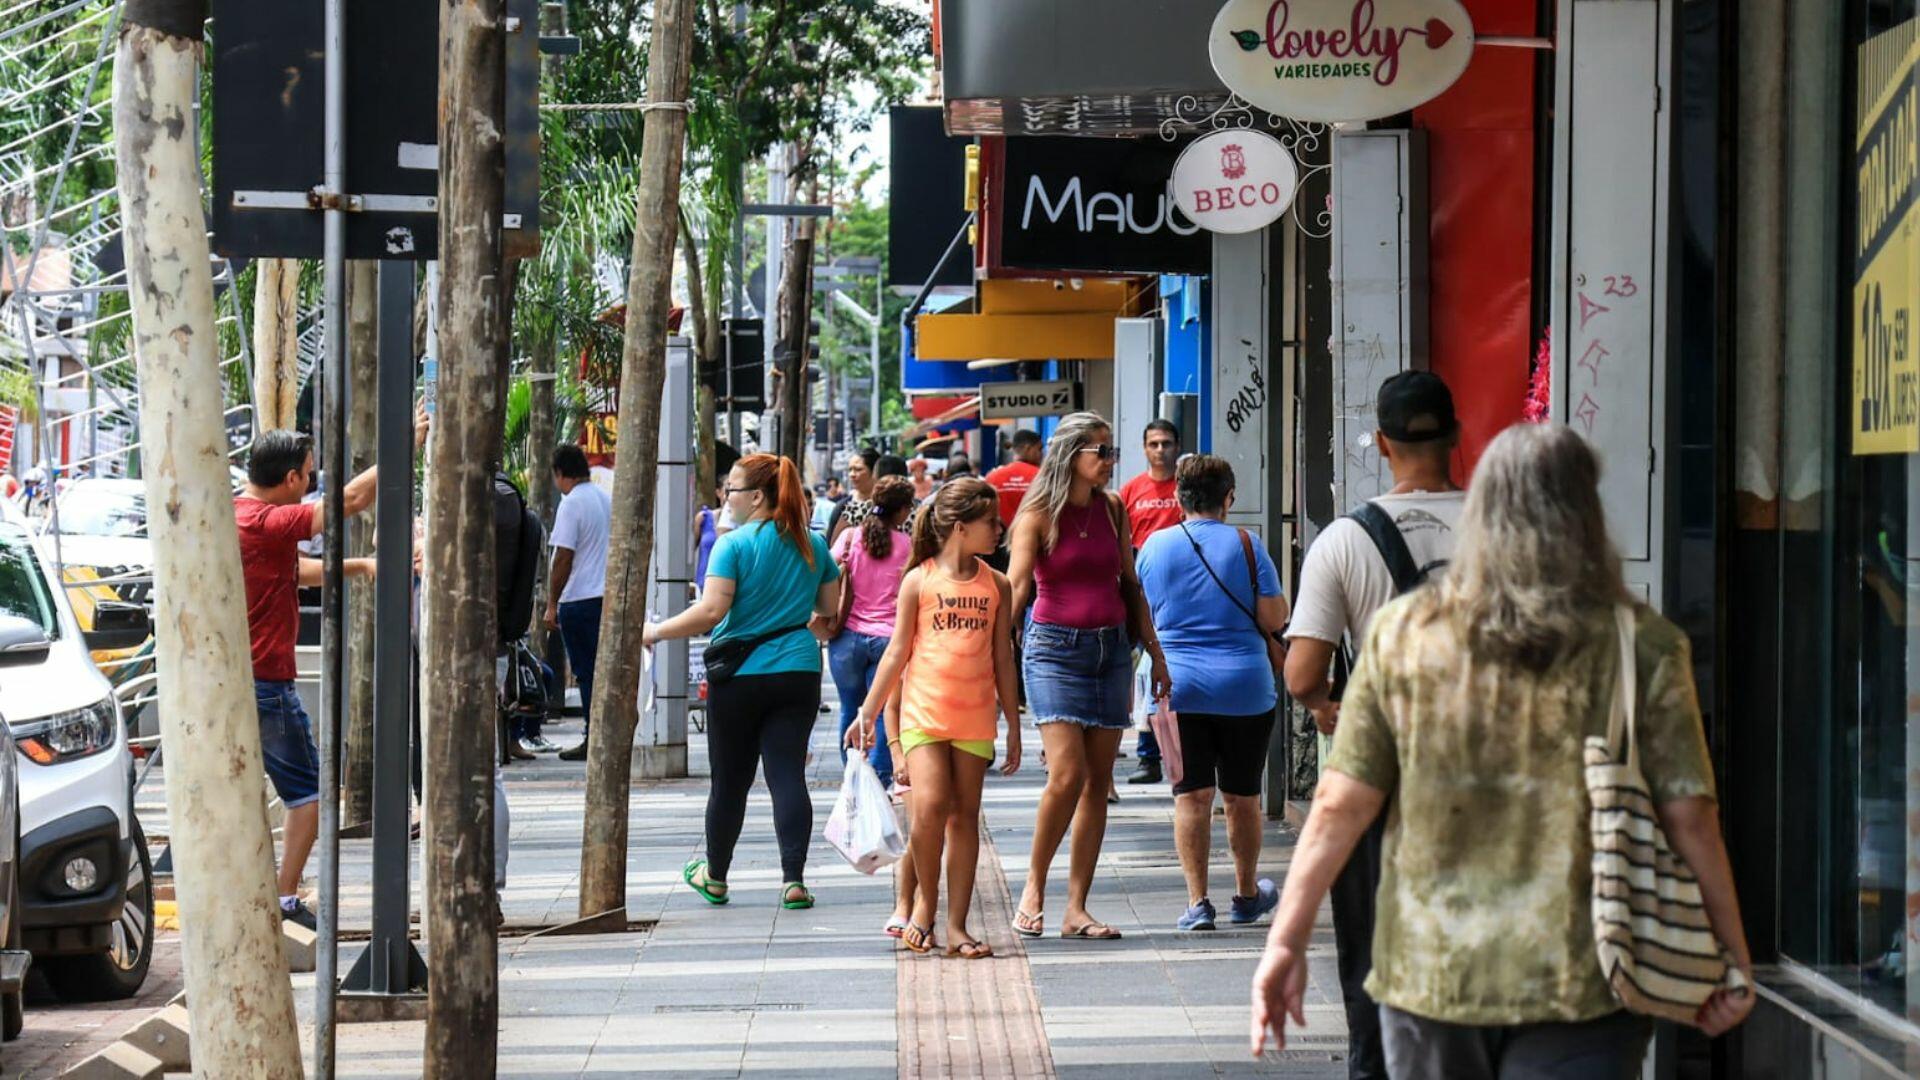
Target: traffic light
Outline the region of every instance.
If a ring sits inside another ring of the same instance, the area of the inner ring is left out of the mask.
[[[818,338],[821,328],[821,323],[816,319],[809,318],[806,339],[806,357],[810,362],[821,358],[821,350]]]

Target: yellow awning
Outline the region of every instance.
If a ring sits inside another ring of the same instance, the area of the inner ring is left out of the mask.
[[[1094,278],[1037,280],[987,280],[980,283],[977,314],[925,314],[917,319],[916,356],[924,360],[1037,360],[1110,359],[1114,356],[1115,318],[1136,315],[1148,291],[1136,279]]]

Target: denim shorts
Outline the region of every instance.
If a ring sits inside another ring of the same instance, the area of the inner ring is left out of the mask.
[[[1037,622],[1029,622],[1024,639],[1022,662],[1028,705],[1037,723],[1068,722],[1087,727],[1125,729],[1131,726],[1130,706],[1132,674],[1131,646],[1124,627],[1081,629]]]
[[[290,809],[316,802],[319,796],[318,755],[310,722],[292,681],[255,680],[255,686],[263,757],[266,771],[284,807]]]

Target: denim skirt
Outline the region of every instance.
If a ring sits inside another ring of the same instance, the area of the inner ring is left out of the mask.
[[[1022,668],[1029,708],[1039,724],[1066,722],[1088,727],[1123,729],[1131,726],[1130,702],[1132,675],[1131,646],[1124,627],[1081,629],[1033,621],[1028,625],[1023,644]]]

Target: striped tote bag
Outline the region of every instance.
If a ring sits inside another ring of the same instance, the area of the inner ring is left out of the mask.
[[[1638,698],[1634,648],[1636,615],[1629,605],[1615,608],[1621,668],[1606,738],[1590,737],[1585,742],[1585,782],[1591,799],[1592,863],[1592,917],[1599,961],[1615,996],[1632,1012],[1692,1025],[1699,1008],[1716,989],[1745,989],[1747,981],[1711,929],[1696,876],[1671,848],[1658,822],[1653,801],[1640,764],[1634,727]]]

